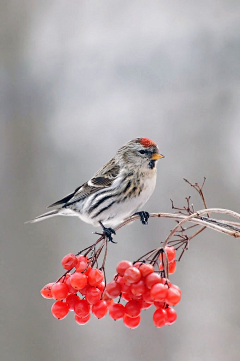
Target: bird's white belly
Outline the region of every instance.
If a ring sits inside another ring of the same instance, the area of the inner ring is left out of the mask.
[[[125,219],[129,217],[141,209],[147,201],[153,192],[155,187],[156,181],[156,177],[152,177],[154,178],[148,179],[144,182],[144,186],[142,191],[139,196],[133,197],[132,199],[119,203],[115,203],[109,208],[94,219],[94,222],[89,220],[93,225],[98,226],[100,221],[102,221],[104,225],[110,227],[114,227],[119,224]],[[112,200],[108,200],[104,204],[105,207],[110,204]]]

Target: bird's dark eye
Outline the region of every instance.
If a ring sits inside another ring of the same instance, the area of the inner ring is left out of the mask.
[[[141,154],[145,154],[145,150],[141,150],[139,151]]]

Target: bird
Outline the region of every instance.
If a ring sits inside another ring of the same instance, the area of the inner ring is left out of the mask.
[[[94,226],[102,226],[103,234],[109,241],[114,242],[111,234],[116,234],[113,228],[120,224],[130,216],[138,214],[143,225],[148,223],[149,213],[141,210],[152,194],[155,188],[157,175],[156,164],[159,159],[164,158],[164,155],[160,154],[157,144],[153,141],[147,138],[137,138],[129,141],[119,149],[114,157],[108,162],[88,181],[63,198],[47,207],[48,208],[55,208],[25,223],[35,223],[58,215],[67,216],[78,216],[81,220]]]

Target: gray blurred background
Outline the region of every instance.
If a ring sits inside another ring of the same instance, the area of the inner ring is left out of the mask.
[[[239,190],[240,166],[240,0],[124,1],[72,1],[2,0],[0,14],[1,40],[1,105],[0,160],[1,174],[1,304],[1,361],[76,360],[84,359],[101,361],[164,360],[171,361],[240,360],[240,341],[239,240],[209,231],[194,239],[171,279],[182,289],[182,300],[177,307],[178,319],[174,326],[157,329],[152,324],[152,309],[144,312],[140,328],[130,331],[121,322],[114,322],[108,317],[100,321],[93,317],[86,326],[77,326],[71,313],[64,321],[57,321],[51,314],[51,300],[44,300],[38,291],[47,283],[56,280],[62,273],[61,258],[69,252],[75,253],[97,240],[92,227],[74,218],[59,217],[33,225],[23,223],[45,211],[46,206],[66,195],[91,177],[126,141],[141,136],[155,140],[166,158],[158,162],[158,180],[155,192],[145,208],[149,211],[171,212],[170,198],[174,199],[177,205],[182,205],[186,196],[191,194],[196,209],[204,208],[197,196],[183,181],[183,176],[194,182],[207,178],[205,193],[208,206],[227,208],[240,212]],[[107,267],[108,280],[112,277],[117,262],[122,259],[134,260],[159,244],[174,225],[172,221],[151,219],[147,228],[138,222],[119,231],[116,237],[118,245],[110,245]]]

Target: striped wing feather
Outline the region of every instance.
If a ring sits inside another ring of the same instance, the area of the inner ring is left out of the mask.
[[[67,206],[79,201],[100,190],[98,188],[107,188],[111,186],[111,185],[118,175],[120,171],[120,166],[116,165],[113,159],[112,159],[101,169],[96,173],[90,181],[85,183],[81,186],[77,188],[74,192],[66,196],[60,200],[54,203],[46,208],[54,207],[62,205],[63,206]]]

